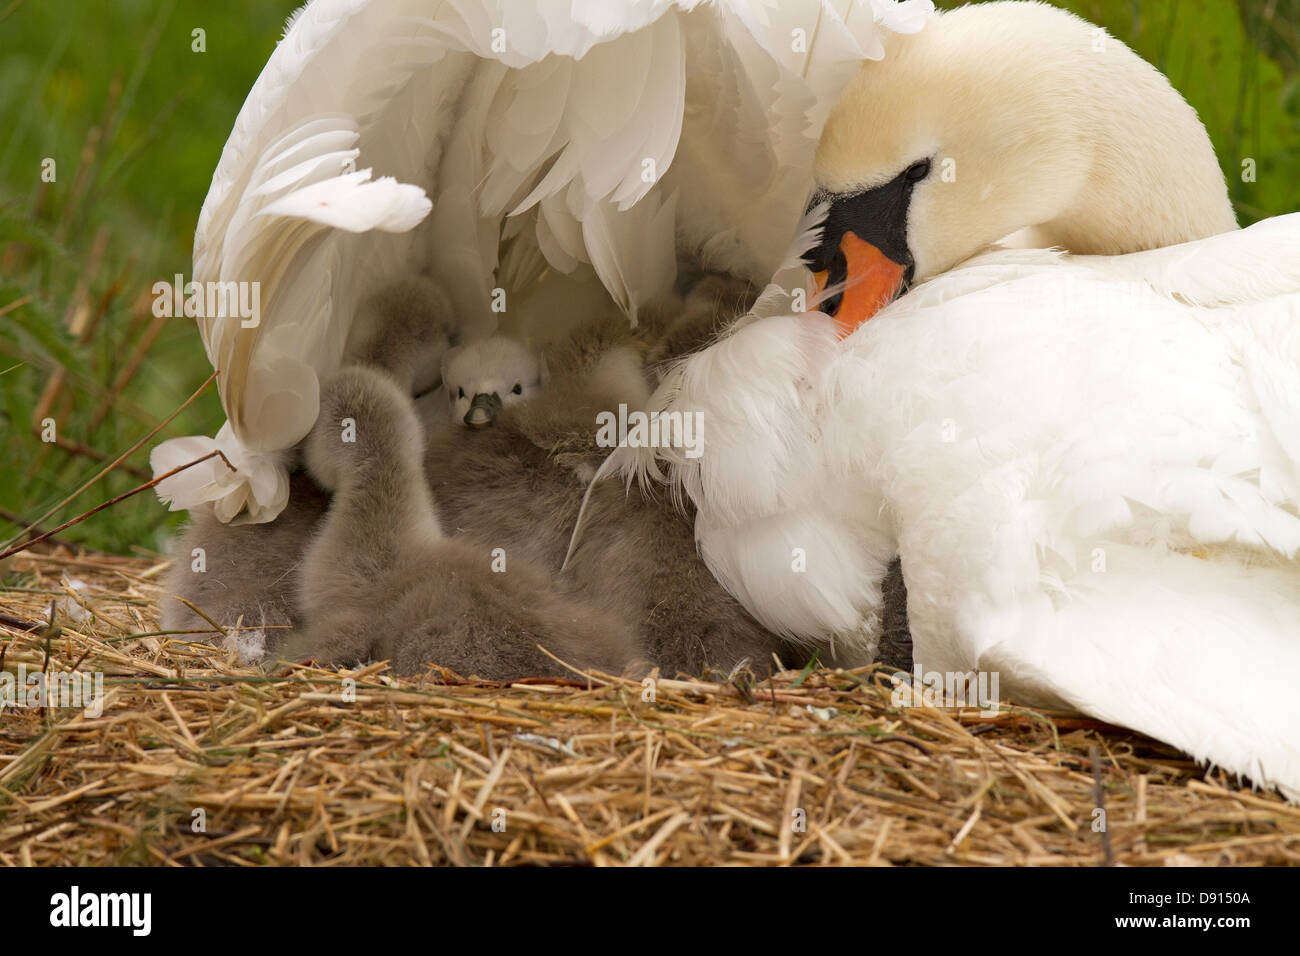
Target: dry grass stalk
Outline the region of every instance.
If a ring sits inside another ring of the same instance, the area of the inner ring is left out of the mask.
[[[1119,865],[1300,863],[1300,811],[1270,793],[1250,791],[1153,741],[1083,718],[1015,709],[989,721],[974,711],[891,707],[888,686],[871,670],[781,673],[745,688],[709,681],[659,680],[654,701],[644,701],[641,685],[603,675],[502,685],[461,679],[435,667],[421,680],[395,680],[381,664],[348,673],[304,668],[285,680],[239,668],[200,635],[158,633],[159,561],[89,556],[56,549],[14,557],[0,609],[10,619],[44,622],[51,599],[68,599],[64,573],[88,583],[76,597],[91,613],[79,623],[62,613],[55,628],[26,633],[0,626],[3,668],[101,671],[107,699],[98,719],[74,710],[5,709],[0,715],[0,864],[295,865],[1030,864],[1100,865],[1107,849],[1092,828],[1098,780],[1104,791],[1109,849]]]

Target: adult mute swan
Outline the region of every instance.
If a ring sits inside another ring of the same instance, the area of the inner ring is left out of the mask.
[[[765,625],[810,643],[840,643],[871,654],[879,631],[880,580],[895,552],[902,558],[917,667],[925,672],[997,671],[1004,691],[1021,700],[1072,707],[1163,739],[1196,756],[1300,798],[1300,710],[1294,705],[1300,641],[1300,214],[1237,230],[1209,140],[1194,113],[1162,76],[1114,39],[1070,14],[1036,3],[986,3],[937,16],[916,36],[890,38],[881,62],[865,64],[831,112],[818,149],[813,213],[824,218],[822,233],[804,243],[826,313],[775,314],[807,274],[792,268],[722,340],[678,366],[653,398],[654,408],[703,413],[710,435],[701,458],[685,459],[671,449],[618,451],[620,464],[674,480],[697,505],[697,538],[709,567]],[[1027,227],[1064,249],[988,249],[997,239]]]
[[[878,56],[889,33],[918,30],[933,7],[929,0],[546,0],[313,0],[295,15],[236,119],[199,219],[186,313],[196,316],[229,421],[217,436],[174,439],[157,447],[151,460],[158,475],[220,447],[239,471],[207,462],[160,483],[157,491],[175,509],[212,508],[220,521],[269,522],[284,508],[289,490],[284,454],[309,432],[318,415],[318,379],[343,363],[351,327],[371,295],[404,275],[426,273],[448,291],[464,342],[489,335],[505,310],[513,331],[532,333],[530,318],[590,314],[613,303],[634,321],[641,305],[673,288],[679,259],[762,283],[773,273],[809,188],[812,156],[825,115],[862,60]],[[257,282],[260,315],[232,316],[217,291]]]

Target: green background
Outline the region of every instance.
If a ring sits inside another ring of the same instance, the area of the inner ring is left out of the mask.
[[[111,460],[173,411],[211,372],[192,321],[171,319],[152,329],[151,284],[179,272],[189,276],[193,231],[209,180],[239,107],[280,35],[294,0],[219,3],[190,0],[0,0],[0,284],[0,541],[16,532],[15,520],[36,518],[65,497]],[[1059,3],[1102,25],[1164,71],[1199,112],[1217,148],[1242,223],[1300,209],[1300,0],[1069,0]],[[147,491],[70,529],[63,537],[109,551],[154,550],[180,516],[167,513]],[[212,388],[161,434],[212,434],[224,418]],[[140,482],[130,473],[114,473],[53,516],[50,526]],[[63,372],[51,408],[62,438],[78,447],[43,444],[32,428],[32,417],[57,369]],[[56,162],[56,182],[41,184],[41,163],[48,157]],[[138,472],[148,472],[147,446],[127,461]],[[1256,160],[1256,183],[1241,181],[1241,162]],[[193,51],[193,30],[205,30],[205,52]]]

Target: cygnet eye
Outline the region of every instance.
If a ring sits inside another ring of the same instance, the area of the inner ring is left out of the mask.
[[[518,395],[522,394],[522,388],[521,384],[517,383],[512,390],[512,394]]]
[[[463,399],[466,397],[464,391],[463,386],[458,389],[458,398]]]
[[[931,168],[931,164],[929,159],[925,159],[912,164],[904,173],[904,177],[908,182],[913,183],[918,182],[924,179],[929,175]]]

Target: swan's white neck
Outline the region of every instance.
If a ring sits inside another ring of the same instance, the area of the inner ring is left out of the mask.
[[[829,116],[815,160],[818,185],[832,194],[850,194],[885,184],[918,160],[931,158],[935,171],[911,192],[906,238],[919,279],[941,272],[1011,233],[1033,226],[1040,240],[1079,253],[1114,255],[1175,244],[1235,229],[1236,222],[1213,147],[1197,114],[1160,73],[1105,31],[1061,10],[1033,2],[1001,2],[970,5],[933,18],[919,34],[890,38],[882,61],[866,63]]]
[[[1106,50],[1078,57],[1076,76],[1087,79],[1086,86],[1060,104],[1078,123],[1078,132],[1056,146],[1057,150],[1081,149],[1088,158],[1075,192],[1048,222],[1035,224],[1046,241],[1080,254],[1116,255],[1177,244],[1235,229],[1237,225],[1222,173],[1210,140],[1194,109],[1171,87],[1165,77],[1114,38],[1097,35]]]

